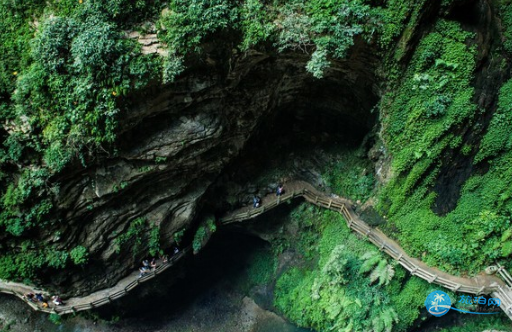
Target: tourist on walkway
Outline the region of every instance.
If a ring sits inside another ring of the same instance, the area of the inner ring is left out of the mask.
[[[62,300],[59,296],[52,296],[52,301],[55,305],[59,306],[64,304]]]
[[[280,195],[284,194],[284,188],[282,184],[279,184],[276,191],[276,196],[282,196]]]
[[[175,246],[173,251],[174,255],[178,254],[179,250],[178,247]]]
[[[150,266],[152,271],[154,271],[156,268],[157,267],[156,258],[153,258],[151,261]]]
[[[36,292],[35,297],[38,302],[44,302],[44,300],[45,300],[43,295],[41,293],[37,293]]]
[[[166,254],[164,254],[160,256],[160,260],[161,259],[163,264],[167,264],[169,260],[168,255]]]
[[[35,302],[36,301],[35,298],[35,294],[33,293],[28,293],[24,294],[24,296],[27,300],[31,302]]]
[[[139,277],[140,278],[149,273],[150,272],[150,268],[148,266],[144,266],[139,269],[140,272]]]
[[[254,208],[258,208],[261,204],[261,198],[258,196],[254,196],[253,199],[253,206]]]

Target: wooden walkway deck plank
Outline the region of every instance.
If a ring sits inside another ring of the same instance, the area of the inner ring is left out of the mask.
[[[500,307],[512,320],[512,277],[501,266],[498,272],[506,282],[496,276],[486,275],[479,275],[473,278],[465,278],[451,275],[436,268],[427,266],[424,262],[410,256],[394,241],[377,228],[373,228],[360,219],[353,209],[353,203],[349,200],[335,196],[328,196],[315,189],[311,184],[301,181],[293,181],[286,184],[288,192],[281,196],[269,195],[263,198],[261,206],[257,208],[245,207],[232,212],[219,220],[220,225],[226,225],[254,218],[272,209],[297,197],[302,197],[308,202],[341,214],[346,220],[348,227],[376,245],[378,249],[384,252],[394,259],[410,273],[425,280],[430,283],[438,284],[453,291],[474,294],[490,294],[494,297],[499,298],[502,303]],[[35,310],[51,313],[63,314],[91,309],[108,303],[127,294],[141,283],[150,280],[160,273],[172,266],[178,260],[191,250],[190,245],[168,262],[146,276],[138,279],[138,271],[118,282],[114,287],[96,292],[83,297],[67,299],[66,306],[43,308],[23,298],[23,294],[30,292],[35,293],[41,292],[48,297],[48,293],[22,284],[3,281],[0,280],[0,292],[14,295],[24,300]]]

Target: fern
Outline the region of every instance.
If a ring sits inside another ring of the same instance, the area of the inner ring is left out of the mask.
[[[383,308],[380,314],[372,320],[372,326],[373,332],[391,332],[394,323],[398,323],[399,319],[397,314],[393,308]]]
[[[371,271],[370,276],[370,280],[372,284],[377,281],[380,286],[384,285],[388,285],[395,273],[393,265],[388,264],[387,260],[382,258],[380,254],[376,252],[367,252],[361,257],[364,261],[359,270],[360,273],[366,273]]]
[[[384,329],[384,323],[380,315],[378,316],[376,316],[372,321],[372,327],[374,332],[382,332]]]
[[[388,264],[386,260],[381,260],[375,269],[371,272],[370,277],[371,283],[372,283],[378,280],[378,284],[381,285],[386,285],[390,282],[394,275],[394,267],[389,264]]]
[[[397,314],[393,308],[389,308],[384,310],[381,316],[385,326],[385,332],[391,332],[394,323],[398,323],[399,319]]]
[[[365,273],[371,271],[374,267],[381,259],[377,253],[373,251],[368,251],[360,258],[364,260],[365,260],[361,267],[359,271],[361,273]]]

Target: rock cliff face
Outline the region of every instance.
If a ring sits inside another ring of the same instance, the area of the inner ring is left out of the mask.
[[[334,62],[322,81],[315,79],[304,70],[308,55],[294,53],[275,55],[254,52],[224,55],[212,51],[197,67],[193,66],[175,83],[157,88],[148,96],[141,97],[121,120],[121,133],[116,153],[98,158],[93,166],[81,167],[66,171],[59,180],[61,184],[58,200],[58,208],[62,222],[58,228],[58,233],[48,240],[68,248],[78,245],[88,248],[91,255],[85,272],[79,269],[53,274],[48,283],[68,291],[68,295],[84,293],[111,285],[139,263],[140,254],[132,254],[130,247],[135,245],[135,237],[121,244],[122,250],[118,251],[120,235],[129,232],[130,224],[138,218],[143,218],[148,229],[144,230],[140,246],[145,249],[149,246],[149,227],[158,228],[161,246],[166,247],[173,245],[172,233],[191,228],[203,205],[202,199],[210,186],[239,155],[248,141],[256,135],[265,135],[265,124],[280,116],[290,120],[285,126],[300,126],[300,122],[321,119],[325,123],[332,122],[345,124],[345,128],[358,128],[363,137],[373,124],[370,111],[377,101],[378,89],[374,72],[379,61],[373,48],[360,40],[345,61]],[[224,197],[216,197],[220,202]]]
[[[381,79],[377,72],[382,63],[375,46],[358,39],[345,60],[332,62],[323,79],[315,79],[304,69],[310,55],[301,53],[274,53],[253,51],[238,53],[229,46],[229,41],[204,45],[205,52],[186,64],[189,69],[174,83],[156,87],[142,95],[133,97],[132,107],[120,117],[120,132],[115,153],[99,156],[86,167],[78,165],[65,171],[56,181],[61,183],[57,201],[59,219],[46,240],[68,250],[78,245],[86,247],[91,255],[85,271],[79,268],[58,272],[47,273],[46,285],[67,291],[67,295],[77,295],[110,286],[137,266],[149,246],[151,229],[158,229],[159,244],[165,248],[174,245],[173,234],[185,229],[184,243],[190,243],[191,236],[204,213],[221,212],[230,190],[219,190],[230,176],[248,160],[257,160],[266,148],[283,143],[293,145],[293,133],[311,129],[321,138],[340,134],[341,139],[354,138],[358,145],[369,132],[376,132],[376,114],[371,111],[379,100]],[[500,59],[489,59],[488,54],[493,45],[495,15],[486,0],[454,2],[445,12],[446,16],[463,24],[465,29],[476,33],[479,61],[474,83],[477,90],[478,106],[492,110],[483,116],[484,129],[496,102],[493,92],[503,79],[499,73]],[[451,168],[453,151],[447,151],[443,157],[446,169],[441,173],[434,189],[441,204],[436,212],[442,214],[452,209],[457,200],[461,185],[474,170],[462,164],[471,160],[455,161],[459,168]],[[397,44],[396,63],[406,69],[417,42],[428,32],[440,10],[440,3],[427,1],[413,25],[409,26]],[[369,156],[375,163],[377,179],[383,183],[390,176],[389,157],[383,144],[370,142],[366,147],[371,148]],[[471,143],[479,138],[469,124],[460,129]],[[135,232],[132,226],[136,220],[143,221]],[[458,12],[471,11],[471,16],[462,17]]]

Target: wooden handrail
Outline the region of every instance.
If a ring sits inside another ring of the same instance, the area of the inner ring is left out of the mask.
[[[500,266],[498,273],[504,279],[505,283],[498,279],[494,281],[497,286],[478,285],[472,280],[459,278],[437,271],[433,268],[420,266],[421,263],[410,257],[399,247],[395,244],[381,232],[376,231],[358,217],[343,198],[329,197],[315,190],[309,184],[309,188],[303,187],[290,193],[279,196],[258,208],[233,214],[219,220],[222,225],[228,224],[254,218],[284,203],[297,197],[302,197],[312,204],[340,213],[345,219],[348,227],[377,246],[381,250],[397,261],[402,267],[412,274],[425,280],[430,283],[438,284],[455,292],[461,292],[473,294],[492,294],[500,299],[506,306],[500,306],[512,320],[512,278],[509,273]],[[44,312],[63,314],[85,310],[104,305],[127,294],[141,283],[153,278],[170,267],[192,248],[189,246],[173,257],[166,263],[161,265],[153,271],[129,283],[122,289],[103,298],[87,303],[79,303],[72,306],[65,306],[49,308],[43,308],[27,300],[20,294],[4,287],[0,287],[0,292],[13,294],[27,302],[33,309]],[[450,280],[450,278],[458,281]]]
[[[389,245],[389,239],[381,234],[374,233],[371,227],[359,218],[346,203],[333,197],[328,197],[310,189],[304,187],[300,194],[292,196],[301,196],[309,202],[320,207],[332,210],[342,214],[346,221],[349,228],[364,237],[369,241],[373,243],[381,250],[390,256],[394,259],[409,272],[425,280],[430,283],[434,283],[455,291],[476,294],[490,294],[498,289],[492,286],[473,286],[470,280],[459,278],[461,282],[455,282],[446,278],[453,277],[449,275],[446,277],[440,276],[439,273],[431,271],[416,264],[413,259],[406,255],[401,248],[396,248]],[[271,209],[270,205],[277,206],[282,201],[284,201],[284,196],[281,200],[277,199],[277,204],[271,202],[264,212],[263,209],[257,211],[252,217],[259,215]],[[512,278],[509,273],[500,271],[500,274],[507,283],[512,287]],[[236,216],[225,220],[222,224],[228,224],[235,221],[239,221]],[[508,316],[512,319],[512,315]]]

